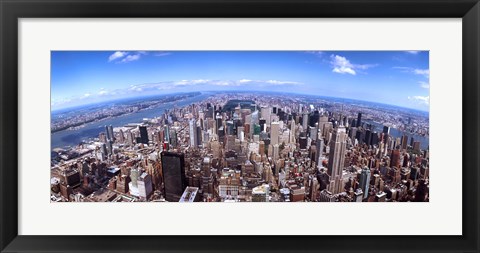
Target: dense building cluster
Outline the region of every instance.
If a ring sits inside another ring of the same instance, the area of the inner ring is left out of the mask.
[[[356,110],[347,104],[326,107],[321,102],[301,103],[299,99],[260,94],[232,94],[226,93],[212,96],[203,101],[186,106],[167,110],[157,117],[123,126],[106,126],[104,131],[96,138],[68,150],[56,149],[52,152],[51,183],[51,202],[66,201],[126,202],[145,201],[191,202],[397,202],[417,201],[429,201],[429,158],[428,147],[422,147],[421,143],[410,135],[393,136],[390,127],[397,124],[383,124],[383,129],[378,129],[368,121],[379,116],[368,109]],[[394,118],[402,124],[397,128],[424,133],[428,132],[428,125],[412,125],[411,118],[399,119],[393,111],[383,118]]]

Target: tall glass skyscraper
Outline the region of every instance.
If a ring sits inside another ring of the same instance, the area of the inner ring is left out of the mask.
[[[161,159],[163,175],[164,186],[165,186],[164,190],[165,200],[172,202],[178,202],[180,199],[187,185],[185,174],[184,161],[184,153],[162,152],[161,155]]]

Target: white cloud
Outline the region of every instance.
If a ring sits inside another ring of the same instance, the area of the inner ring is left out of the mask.
[[[92,95],[89,93],[84,94],[81,98],[80,96],[80,99],[84,99],[89,97]]]
[[[266,83],[274,85],[296,85],[300,84],[299,82],[283,81],[273,80],[269,80],[264,82],[266,82]]]
[[[210,81],[206,79],[197,79],[195,80],[184,80],[178,81],[173,83],[173,85],[178,86],[187,86],[191,85],[206,84]]]
[[[139,54],[129,55],[128,55],[119,62],[124,63],[125,63],[138,60],[140,59],[140,54],[138,53]]]
[[[408,99],[412,101],[421,105],[423,105],[428,106],[429,104],[429,96],[412,96],[410,97],[409,95]]]
[[[364,70],[374,67],[378,66],[378,64],[365,64],[361,65],[359,64],[355,64],[354,67],[356,69]]]
[[[321,51],[306,51],[306,53],[314,55],[320,57],[325,53]]]
[[[148,55],[148,52],[146,51],[129,52],[121,51],[116,51],[116,52],[109,56],[108,62],[123,63],[125,63],[135,61],[140,59],[142,55]]]
[[[149,84],[141,84],[131,85],[127,90],[127,92],[140,92],[145,90],[145,88],[154,88],[159,84],[153,83]]]
[[[414,69],[412,68],[406,67],[396,66],[394,67],[393,68],[393,69],[397,69],[401,71],[402,72],[410,72]]]
[[[411,73],[418,75],[421,75],[425,77],[425,78],[429,78],[429,73],[430,75],[429,69],[421,69],[406,67],[393,67],[394,69],[398,69],[402,71],[400,72]]]
[[[183,86],[192,85],[192,83],[188,80],[179,80],[181,81],[174,82],[173,85],[178,86]]]
[[[352,63],[345,57],[337,55],[331,55],[331,62],[330,62],[333,68],[332,72],[343,74],[348,74],[355,75],[357,74],[357,70],[364,70],[377,66],[377,64],[354,64]]]
[[[417,82],[420,84],[420,87],[427,89],[431,88],[430,87],[430,86],[429,82],[421,81]]]
[[[69,103],[73,100],[72,98],[56,99],[52,98],[51,101],[51,106],[54,107]]]
[[[160,57],[165,56],[171,55],[171,53],[169,52],[158,52],[154,53],[154,56]]]
[[[344,57],[337,55],[331,55],[331,63],[333,67],[333,72],[343,74],[347,73],[352,75],[356,75],[356,71],[354,69],[353,63],[352,65],[349,60],[348,60]]]
[[[224,86],[241,86],[253,84],[263,86],[270,86],[291,85],[299,85],[302,83],[290,81],[268,80],[253,80],[249,79],[231,80],[219,80],[197,79],[194,80],[182,80],[171,83],[172,85],[177,86],[184,86],[201,85]]]
[[[427,78],[429,78],[429,73],[430,75],[429,69],[415,69],[414,68],[413,73],[417,75],[422,75]]]
[[[191,80],[191,83],[196,84],[204,84],[209,82],[209,80],[207,79],[198,79],[194,80]]]
[[[416,55],[417,54],[421,52],[422,51],[416,51],[410,50],[412,51],[404,51],[407,53]]]
[[[129,87],[110,90],[102,88],[97,92],[91,92],[83,94],[83,95],[66,99],[52,99],[51,104],[53,106],[63,105],[71,102],[74,103],[78,102],[80,99],[99,100],[111,99],[123,97],[134,96],[135,93],[144,93],[148,92],[152,94],[161,90],[168,90],[177,89],[180,91],[185,91],[192,88],[190,87],[205,85],[207,90],[214,87],[236,87],[243,86],[248,88],[251,84],[253,88],[263,87],[261,88],[266,88],[290,85],[300,85],[303,83],[290,81],[270,80],[253,80],[249,79],[231,80],[220,80],[198,79],[193,79],[191,80],[167,81],[152,83],[146,83],[130,85]]]
[[[98,95],[102,96],[107,95],[110,93],[106,90],[102,89],[98,92]]]
[[[209,82],[209,84],[217,86],[240,86],[241,84],[235,81],[227,80],[216,80]]]
[[[242,79],[237,82],[242,83],[247,83],[252,82],[252,80],[246,79]]]
[[[123,58],[125,56],[129,54],[126,52],[120,51],[116,51],[116,52],[109,56],[109,62],[113,61],[117,59]]]
[[[127,89],[130,92],[143,92],[151,90],[165,90],[177,88],[184,88],[184,87],[205,85],[225,87],[229,86],[231,87],[242,86],[255,85],[255,87],[266,87],[294,85],[300,85],[303,83],[290,81],[268,80],[254,80],[250,79],[230,80],[220,80],[198,79],[193,79],[191,80],[168,81],[153,83],[148,83],[132,85]]]

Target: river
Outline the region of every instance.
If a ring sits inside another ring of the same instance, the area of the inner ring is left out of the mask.
[[[212,93],[203,93],[200,95],[196,96],[179,101],[171,102],[165,104],[154,108],[142,110],[137,112],[120,116],[113,118],[108,118],[86,124],[80,128],[72,130],[64,130],[51,134],[51,148],[61,148],[78,145],[81,142],[93,137],[98,137],[100,133],[105,131],[105,125],[111,125],[115,127],[123,126],[129,123],[141,123],[144,118],[152,118],[160,116],[167,110],[172,109],[174,106],[181,107],[202,101],[209,97]]]
[[[83,141],[93,137],[98,137],[100,133],[105,131],[105,125],[111,125],[115,127],[123,126],[129,123],[139,123],[143,121],[143,118],[152,118],[160,116],[167,110],[172,109],[174,106],[181,107],[194,103],[200,102],[209,97],[212,93],[205,92],[200,95],[180,101],[167,103],[163,105],[150,109],[143,110],[141,111],[112,118],[103,119],[89,123],[78,129],[72,130],[64,130],[51,134],[51,144],[52,148],[62,148],[76,145]],[[410,141],[410,137],[414,137],[415,141],[420,141],[421,148],[424,149],[429,147],[429,141],[428,137],[418,136],[420,135],[405,134],[409,136],[409,143]],[[390,130],[390,134],[395,137],[400,137],[404,134],[397,129],[391,128]],[[373,122],[368,122],[375,126],[377,131],[381,131],[383,129],[383,125]]]
[[[408,144],[410,144],[410,138],[413,137],[415,141],[419,141],[420,143],[420,148],[423,149],[427,149],[429,146],[429,138],[424,136],[414,134],[410,133],[404,133],[399,130],[394,128],[390,128],[390,135],[391,135],[396,138],[399,137],[401,138],[404,135],[408,136]],[[375,126],[375,130],[379,133],[383,131],[383,125],[373,121],[367,120],[364,122],[372,125]]]

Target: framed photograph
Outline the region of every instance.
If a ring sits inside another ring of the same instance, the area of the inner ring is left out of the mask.
[[[30,1],[1,1],[1,70],[0,159],[1,197],[0,252],[203,252],[208,251],[293,252],[479,252],[479,179],[478,167],[480,6],[477,0],[353,1],[279,1],[166,1],[162,0],[132,1],[46,0]]]

